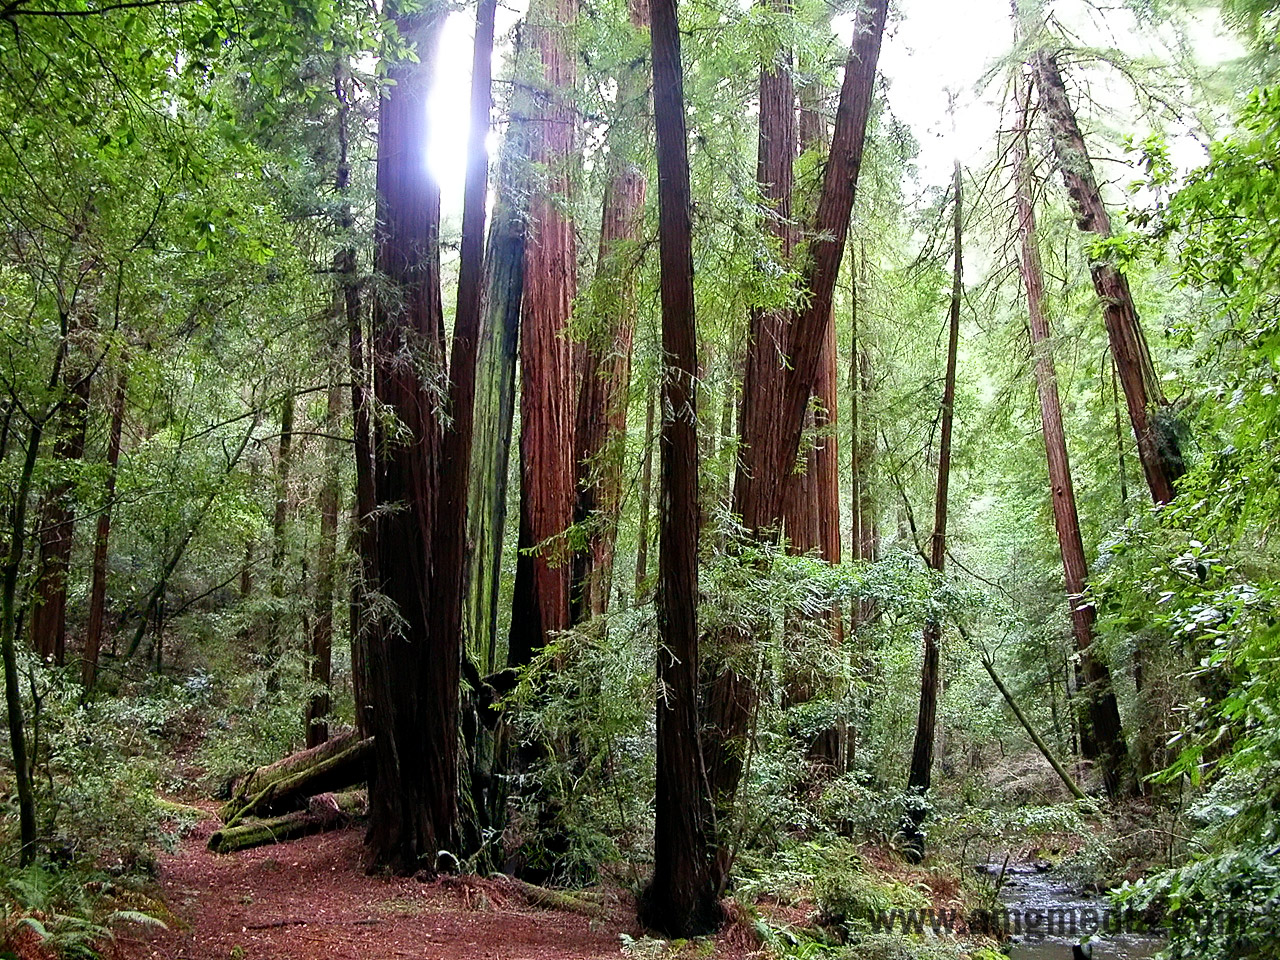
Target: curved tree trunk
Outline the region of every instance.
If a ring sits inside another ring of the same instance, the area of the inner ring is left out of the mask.
[[[963,186],[961,164],[956,160],[953,183],[954,201],[953,232],[954,256],[953,284],[950,306],[944,393],[941,408],[941,430],[935,502],[935,520],[930,542],[929,567],[940,575],[945,569],[948,503],[959,333],[963,287],[962,231],[963,227]],[[928,616],[923,631],[923,658],[917,722],[907,788],[924,796],[930,789],[936,727],[936,714],[939,685],[941,622],[936,616]],[[923,821],[923,808],[913,812],[913,828],[908,839],[908,855],[918,862],[924,856],[924,838],[919,829]]]

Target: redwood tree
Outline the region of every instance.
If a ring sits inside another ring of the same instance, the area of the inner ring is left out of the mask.
[[[641,922],[669,936],[685,937],[715,930],[722,920],[713,865],[714,823],[702,756],[698,702],[698,544],[697,347],[694,312],[691,199],[676,0],[654,0],[651,25],[659,184],[659,229],[663,351],[660,526],[658,612],[659,621],[657,727],[654,875],[641,900]]]
[[[1045,306],[1044,278],[1037,241],[1030,166],[1026,144],[1024,92],[1018,91],[1020,121],[1013,149],[1016,212],[1021,250],[1021,273],[1026,294],[1050,484],[1056,531],[1060,548],[1076,646],[1087,685],[1083,721],[1093,736],[1081,738],[1083,743],[1095,744],[1108,793],[1114,795],[1126,788],[1128,755],[1114,689],[1107,666],[1092,649],[1095,608],[1083,599],[1086,587],[1087,568],[1069,461],[1052,349],[1051,333]]]
[[[576,122],[571,95],[576,79],[576,62],[570,47],[570,27],[576,16],[578,0],[534,0],[524,26],[541,61],[543,77],[530,125],[530,159],[546,175],[532,196],[526,242],[520,353],[521,381],[521,481],[519,545],[508,653],[511,665],[527,664],[551,635],[568,627],[570,620],[570,572],[564,535],[572,522],[576,473],[573,459],[574,395],[573,349],[566,333],[576,291],[576,249],[573,220],[566,206],[572,190]]]
[[[1101,306],[1109,343],[1122,386],[1142,468],[1154,502],[1161,505],[1173,499],[1175,482],[1186,472],[1179,443],[1126,276],[1116,266],[1103,260],[1090,260],[1090,272]],[[1091,161],[1055,56],[1042,47],[1031,58],[1035,81],[1050,130],[1052,144],[1079,230],[1103,238],[1111,236],[1111,222],[1100,192]]]
[[[576,496],[573,522],[586,525],[586,547],[574,556],[572,591],[573,619],[577,622],[607,610],[622,492],[623,457],[627,428],[632,351],[637,310],[635,272],[647,183],[639,147],[644,126],[640,121],[649,106],[642,62],[625,63],[618,79],[618,114],[608,134],[610,173],[604,196],[597,271],[591,289],[591,321],[583,351],[575,428]],[[630,0],[630,23],[638,32],[647,28],[648,0]]]

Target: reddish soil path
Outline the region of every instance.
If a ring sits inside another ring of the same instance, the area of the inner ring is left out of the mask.
[[[489,960],[592,960],[621,957],[621,932],[639,933],[632,928],[633,907],[619,900],[608,921],[593,920],[568,912],[533,909],[503,880],[448,879],[434,883],[365,875],[361,831],[350,829],[229,855],[212,855],[203,848],[212,824],[206,824],[174,855],[162,858],[159,875],[164,894],[178,921],[167,931],[121,936],[122,953],[133,960]]]

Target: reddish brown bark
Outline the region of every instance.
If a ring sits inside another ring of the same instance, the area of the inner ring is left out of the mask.
[[[419,371],[443,367],[444,350],[439,268],[440,193],[425,159],[428,137],[425,101],[431,85],[436,42],[443,17],[441,11],[402,13],[393,6],[389,11],[403,37],[415,45],[417,61],[399,60],[388,69],[394,84],[384,91],[379,104],[378,203],[374,260],[382,278],[374,316],[374,389],[377,397],[399,420],[399,431],[379,423],[375,433],[374,493],[372,583],[398,614],[371,633],[368,649],[375,749],[371,780],[369,841],[377,860],[400,872],[435,871],[438,851],[457,849],[457,815],[460,631],[447,635],[432,618],[434,588],[430,550],[436,524],[442,438],[438,412]]]
[[[663,346],[664,350],[658,619],[659,623],[657,728],[654,875],[642,898],[641,921],[668,936],[684,937],[713,931],[723,920],[712,863],[715,829],[700,745],[699,684],[698,589],[698,536],[697,355],[694,311],[691,202],[676,0],[654,0],[651,26],[659,181],[660,259]]]
[[[1012,154],[1015,167],[1015,200],[1021,249],[1021,271],[1028,304],[1029,323],[1036,364],[1036,374],[1055,523],[1061,553],[1074,635],[1086,684],[1083,724],[1093,736],[1082,736],[1082,743],[1096,744],[1096,758],[1102,764],[1107,793],[1114,795],[1127,789],[1128,754],[1113,686],[1107,666],[1092,652],[1095,609],[1083,600],[1087,578],[1087,562],[1082,542],[1052,352],[1051,333],[1045,307],[1044,279],[1036,236],[1036,226],[1026,142],[1025,113],[1020,91],[1021,122]]]
[[[106,462],[107,468],[103,502],[96,526],[92,567],[89,612],[81,670],[82,683],[91,691],[95,686],[105,622],[105,606],[108,550],[126,403],[127,376],[122,368],[118,373],[115,393],[112,403]]]
[[[572,600],[574,623],[607,611],[622,490],[622,473],[636,311],[634,243],[640,238],[647,178],[628,145],[636,139],[634,129],[647,102],[641,70],[634,63],[619,80],[619,113],[608,139],[612,172],[604,199],[597,273],[592,286],[592,297],[599,313],[583,349],[575,432],[576,494],[574,523],[586,525],[587,544],[573,559]],[[630,6],[631,24],[639,31],[647,26],[648,0],[633,0]]]
[[[75,524],[74,484],[70,478],[58,480],[42,497],[39,515],[39,575],[35,586],[30,624],[32,646],[40,656],[59,665],[65,662],[68,565],[73,545]],[[88,372],[67,384],[69,394],[63,410],[63,425],[53,450],[54,459],[67,466],[80,461],[84,454],[91,379]]]
[[[772,536],[781,518],[785,482],[795,464],[833,304],[834,288],[848,230],[874,91],[874,82],[888,7],[887,0],[873,0],[860,6],[841,92],[830,153],[810,237],[804,283],[808,298],[793,318],[789,335],[765,329],[749,349],[787,349],[790,361],[783,365],[781,391],[768,380],[778,365],[758,364],[754,376],[750,359],[743,393],[740,461],[734,484],[734,507],[747,530],[758,536]],[[714,796],[721,811],[732,805],[741,774],[743,750],[755,696],[750,679],[729,668],[719,670],[707,695],[707,769]],[[773,154],[777,138],[786,136],[793,110],[787,97],[787,116],[767,123],[765,119],[785,96],[762,83],[762,141],[760,182],[770,191],[791,179],[781,171],[783,160]],[[790,206],[775,211],[781,225],[789,221]],[[721,849],[718,870],[726,873],[728,849]]]
[[[1154,502],[1162,505],[1174,497],[1174,486],[1185,470],[1177,436],[1169,424],[1165,400],[1127,279],[1115,266],[1102,260],[1090,262],[1090,273],[1102,308],[1104,324],[1123,390],[1141,464]],[[1111,236],[1111,225],[1077,119],[1069,101],[1063,77],[1054,56],[1046,49],[1039,49],[1031,59],[1035,80],[1049,125],[1054,150],[1080,230],[1101,237]]]
[[[570,568],[563,535],[572,522],[576,474],[573,455],[574,413],[574,352],[565,332],[576,292],[576,250],[573,221],[567,209],[572,190],[571,167],[575,157],[575,117],[571,96],[576,80],[576,61],[570,49],[569,29],[577,14],[577,0],[535,0],[525,23],[530,42],[540,55],[544,82],[531,125],[531,161],[547,173],[532,199],[525,253],[525,271],[521,343],[521,508],[519,546],[508,653],[511,665],[526,664],[550,637],[570,623]]]
[[[648,576],[648,562],[650,517],[655,409],[655,390],[651,387],[647,398],[643,460],[640,485],[639,526],[635,584],[637,598],[643,593]]]

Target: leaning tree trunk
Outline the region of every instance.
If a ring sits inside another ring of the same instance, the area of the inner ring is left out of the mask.
[[[870,0],[860,5],[840,96],[830,155],[824,171],[823,184],[811,230],[804,278],[805,304],[792,319],[786,370],[774,435],[760,459],[758,472],[747,477],[742,471],[735,476],[734,502],[747,529],[764,536],[780,519],[785,480],[795,462],[805,423],[805,416],[820,363],[825,330],[830,319],[836,281],[844,251],[871,110],[878,59],[888,11],[888,0]],[[740,746],[745,743],[754,695],[749,680],[728,669],[719,672],[708,709],[711,734],[707,746],[707,767],[718,804],[735,795],[741,774]],[[764,401],[744,386],[743,413]],[[721,850],[720,870],[727,871],[726,850]],[[740,495],[738,487],[745,482],[746,490]]]
[[[577,13],[577,0],[536,0],[526,19],[526,30],[541,59],[544,83],[530,127],[531,161],[546,172],[532,199],[525,253],[525,271],[521,344],[521,481],[519,545],[508,653],[512,666],[527,664],[552,635],[569,626],[569,567],[564,534],[572,523],[575,473],[573,461],[574,393],[573,349],[566,333],[576,291],[576,247],[569,201],[573,192],[572,164],[575,158],[575,121],[572,93],[576,80],[576,60],[570,48],[570,30]]]
[[[1126,276],[1112,264],[1099,260],[1090,263],[1091,278],[1102,306],[1104,323],[1123,389],[1141,464],[1155,504],[1168,503],[1174,497],[1174,486],[1185,470],[1182,454]],[[1055,57],[1043,47],[1034,54],[1031,61],[1043,108],[1048,120],[1052,143],[1080,231],[1105,238],[1111,236],[1111,225],[1093,170],[1092,164]]]
[[[89,611],[81,669],[82,682],[90,692],[95,687],[105,625],[105,610],[108,551],[126,404],[127,375],[123,365],[117,374],[117,384],[112,404],[106,462],[107,470],[103,499],[96,526],[92,566]]]
[[[684,937],[713,931],[722,923],[713,859],[715,844],[713,812],[703,763],[698,702],[699,673],[698,598],[698,533],[697,358],[693,282],[691,199],[676,0],[654,0],[651,27],[659,182],[659,230],[663,352],[663,392],[658,611],[659,622],[657,728],[654,875],[642,898],[641,922],[669,936]]]
[[[571,597],[574,623],[607,611],[621,502],[633,340],[637,310],[635,275],[647,183],[641,152],[644,116],[648,109],[647,85],[640,61],[626,66],[618,82],[618,113],[607,137],[611,175],[605,192],[597,272],[590,291],[592,326],[584,346],[575,431],[575,454],[577,491],[573,522],[586,525],[586,545],[574,555]],[[630,0],[630,24],[639,32],[648,26],[648,0]]]
[[[949,486],[955,399],[959,331],[963,290],[962,226],[963,222],[962,169],[957,159],[953,179],[954,203],[953,227],[954,261],[944,392],[941,410],[941,430],[935,504],[935,517],[928,560],[931,569],[941,576],[945,569]],[[929,614],[923,630],[923,657],[917,722],[907,789],[923,796],[930,789],[936,726],[936,712],[939,687],[939,667],[941,632],[941,620],[935,615]],[[924,857],[924,838],[919,828],[923,822],[925,807],[921,806],[912,809],[908,843],[908,856],[917,862]]]
[[[1128,754],[1115,694],[1108,669],[1092,650],[1095,609],[1083,599],[1086,587],[1087,568],[1074,493],[1052,351],[1050,327],[1044,305],[1044,279],[1037,242],[1030,169],[1026,145],[1025,110],[1022,91],[1018,93],[1022,120],[1014,145],[1016,208],[1021,249],[1021,270],[1028,303],[1029,322],[1036,363],[1036,376],[1055,522],[1061,553],[1074,636],[1087,686],[1082,724],[1093,736],[1082,736],[1082,743],[1095,744],[1108,794],[1113,796],[1128,788]]]
[[[43,659],[62,665],[65,661],[68,571],[75,530],[74,481],[64,476],[45,492],[39,512],[39,546],[38,572],[30,618],[31,645]],[[86,371],[67,384],[68,396],[62,411],[63,421],[60,433],[53,449],[54,458],[66,467],[81,460],[84,454],[90,394],[91,372]]]

